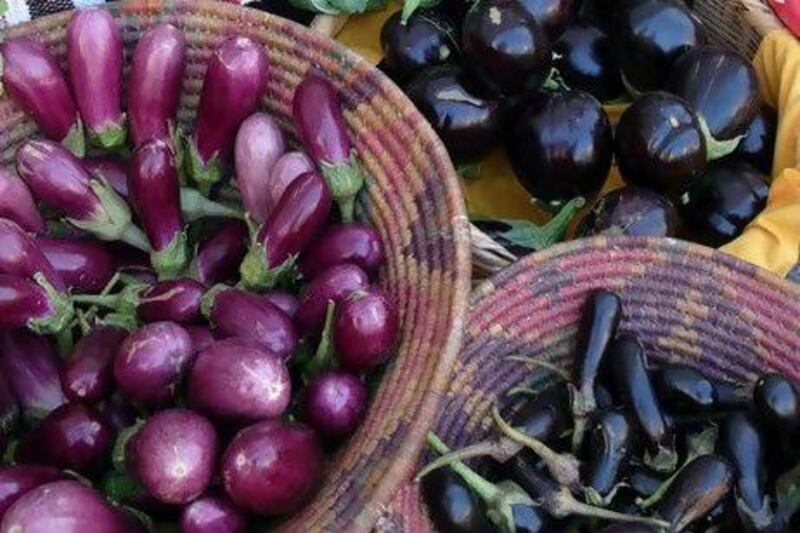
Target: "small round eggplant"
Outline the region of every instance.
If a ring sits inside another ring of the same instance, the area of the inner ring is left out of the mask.
[[[555,40],[559,38],[576,13],[582,0],[517,0],[521,7],[539,23],[545,30],[551,39]]]
[[[76,345],[73,352],[62,368],[60,376],[61,384],[64,393],[69,400],[76,402],[95,403],[105,398],[112,392],[114,379],[113,374],[114,358],[120,345],[127,336],[127,331],[118,328],[108,327],[100,327],[81,338]]]
[[[201,301],[206,288],[203,284],[194,280],[186,278],[160,282],[146,289],[138,295],[137,316],[145,323],[151,322],[170,321],[182,324],[188,324],[196,322],[201,318]]]
[[[185,506],[181,512],[180,524],[182,533],[244,533],[248,530],[246,516],[231,504],[227,499],[210,495],[204,495]]]
[[[777,129],[777,111],[763,103],[759,111],[749,126],[745,135],[741,140],[736,150],[730,158],[742,161],[751,165],[766,175],[771,175],[772,170]]]
[[[640,187],[624,187],[609,192],[600,198],[581,221],[576,231],[576,236],[585,237],[596,235],[617,235],[663,237],[676,237],[680,223],[677,209],[669,199],[651,190]]]
[[[239,221],[230,221],[199,245],[196,256],[191,265],[190,270],[196,279],[207,286],[227,281],[234,278],[238,273],[239,266],[246,252],[248,241],[247,228]]]
[[[449,20],[434,11],[418,11],[413,14],[403,23],[402,12],[397,12],[388,18],[381,28],[380,41],[384,56],[383,63],[393,77],[401,82],[410,79],[426,68],[446,63],[454,58],[459,53],[455,30]]]
[[[632,0],[624,2],[615,18],[616,25],[614,33],[618,59],[624,80],[635,91],[642,92],[665,89],[668,79],[670,70],[677,59],[688,50],[705,43],[706,39],[705,31],[702,25],[681,0]]]
[[[635,435],[634,427],[623,413],[614,409],[600,414],[591,430],[589,437],[589,457],[587,461],[587,486],[591,488],[598,497],[605,498],[610,494],[621,480],[621,476],[633,451]]]
[[[20,498],[32,490],[44,484],[64,479],[64,475],[60,470],[53,467],[29,465],[0,466],[0,521],[8,509]]]
[[[116,261],[112,255],[101,242],[93,239],[59,238],[52,238],[40,237],[35,241],[45,256],[61,277],[69,290],[74,293],[96,293],[101,291],[116,273]]]
[[[299,309],[300,303],[297,297],[290,292],[278,290],[272,290],[263,294],[263,298],[268,302],[275,306],[285,313],[293,322]]]
[[[183,504],[191,501],[203,493],[211,481],[218,453],[218,440],[214,427],[207,419],[186,409],[172,409],[160,412],[148,419],[133,438],[131,449],[134,456],[131,461],[135,466],[136,476],[149,493],[162,502],[170,504]]]
[[[606,179],[612,163],[613,153],[613,139],[609,121],[600,103],[589,94],[578,91],[568,91],[561,93],[538,93],[526,101],[519,113],[506,144],[508,155],[515,173],[522,184],[535,198],[548,202],[560,203],[568,201],[576,197],[593,198],[599,191]]]
[[[615,135],[617,163],[623,178],[628,184],[639,185],[666,193],[679,193],[704,171],[706,163],[706,145],[700,122],[688,103],[678,97],[661,92],[646,94],[636,99],[632,105],[625,110],[620,119]]]
[[[553,47],[554,55],[554,65],[567,86],[571,89],[588,92],[602,102],[614,100],[623,95],[625,91],[610,38],[603,32],[594,26],[582,22],[569,26]]]
[[[330,301],[338,305],[354,292],[366,289],[369,285],[369,278],[363,270],[354,264],[344,263],[330,267],[313,278],[302,294],[295,321],[301,336],[316,332],[324,324],[328,305]]]
[[[494,92],[507,95],[515,95],[540,88],[550,74],[552,63],[551,43],[544,28],[527,13],[518,0],[485,0],[474,4],[465,17],[462,29],[462,39],[465,61],[483,83]]]
[[[266,210],[268,217],[278,204],[286,189],[298,178],[304,174],[316,170],[315,164],[304,152],[294,151],[282,155],[274,164],[269,174],[269,178],[266,190]]]
[[[336,312],[333,335],[339,362],[346,368],[356,371],[362,371],[376,367],[387,360],[398,333],[399,325],[396,306],[382,290],[375,286],[366,290],[353,293],[341,303]]]
[[[221,466],[222,480],[227,494],[236,505],[251,512],[268,516],[288,514],[298,510],[309,498],[322,478],[324,459],[320,442],[312,429],[300,424],[290,424],[278,421],[267,421],[250,426],[239,432],[230,443],[222,458]]]
[[[776,373],[770,373],[761,377],[756,384],[753,395],[753,400],[759,416],[763,418],[767,425],[773,429],[780,432],[793,431],[800,426],[800,402],[796,388],[786,377]]]
[[[488,533],[494,530],[492,525],[486,518],[480,504],[479,500],[460,476],[448,468],[442,468],[434,471],[424,477],[421,483],[421,490],[430,518],[438,531],[457,533]]]
[[[368,393],[367,386],[355,375],[345,371],[335,370],[328,370],[314,377],[307,387],[304,399],[304,410],[305,418],[312,427],[322,436],[329,439],[341,439],[353,432],[365,413],[368,403]]]
[[[367,225],[355,223],[331,226],[307,249],[300,263],[300,270],[306,278],[313,278],[329,267],[341,263],[353,263],[369,274],[374,274],[385,261],[385,253],[382,240],[377,230]]]
[[[25,183],[13,172],[0,166],[0,217],[10,219],[19,225],[26,231],[36,234],[43,234],[47,229],[44,220],[37,207],[30,191]]]
[[[663,405],[667,406],[671,412],[692,414],[701,411],[707,411],[717,406],[717,393],[714,384],[700,372],[691,367],[683,365],[668,365],[661,368],[656,374],[656,388]]]
[[[271,170],[285,151],[285,142],[280,128],[275,120],[267,113],[255,113],[242,122],[236,137],[234,152],[237,183],[245,210],[256,224],[263,224],[269,213],[269,194]]]
[[[500,101],[483,93],[459,66],[441,66],[427,69],[418,75],[406,88],[406,94],[429,122],[444,144],[450,156],[456,165],[478,161],[498,145],[501,122]]]

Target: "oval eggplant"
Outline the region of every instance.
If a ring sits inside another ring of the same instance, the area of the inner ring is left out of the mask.
[[[335,370],[329,370],[319,374],[313,378],[306,388],[303,407],[305,418],[312,427],[322,436],[329,439],[340,439],[352,433],[358,425],[367,409],[368,403],[368,393],[367,386],[355,375],[345,371]]]
[[[522,185],[537,199],[557,203],[568,201],[576,197],[593,198],[606,180],[613,159],[613,139],[609,121],[600,103],[591,95],[578,91],[569,91],[562,93],[540,93],[527,100],[520,110],[506,144],[508,155],[513,169]]]
[[[93,239],[61,238],[52,238],[40,237],[35,241],[48,260],[61,277],[69,290],[74,293],[97,293],[101,291],[116,273],[116,261],[112,255],[101,242]]]
[[[190,337],[192,342],[193,352],[198,353],[206,348],[216,341],[215,340],[210,330],[207,326],[198,326],[188,325],[184,327]]]
[[[246,252],[248,241],[247,228],[239,221],[232,221],[227,223],[199,245],[197,252],[190,269],[196,279],[207,286],[227,281],[235,277],[242,260]]]
[[[71,309],[66,313],[59,310],[55,302],[44,288],[37,283],[16,277],[0,274],[0,330],[9,330],[27,328],[40,333],[58,333],[72,320],[73,314]]]
[[[745,518],[751,519],[760,513],[768,524],[770,511],[765,491],[767,472],[765,458],[765,444],[756,423],[751,416],[741,413],[732,413],[726,420],[723,426],[721,434],[721,446],[725,455],[731,463],[735,471],[736,491],[737,497],[740,501],[738,507],[744,505],[750,516]]]
[[[182,533],[244,533],[248,530],[246,516],[227,499],[210,495],[204,495],[185,506],[181,512],[180,524]]]
[[[299,177],[308,172],[313,172],[316,168],[314,163],[304,152],[294,151],[282,155],[274,164],[269,174],[269,179],[266,191],[266,203],[267,215],[270,215],[277,205],[287,188]]]
[[[45,221],[40,213],[26,184],[13,172],[0,166],[0,217],[10,219],[19,225],[26,231],[31,233],[40,234],[46,231]]]
[[[773,161],[777,131],[777,112],[766,104],[762,104],[756,116],[748,127],[745,137],[741,139],[736,151],[732,154],[731,158],[742,161],[751,165],[766,175],[771,175],[772,171]]]
[[[266,301],[275,306],[285,313],[293,322],[299,309],[300,303],[297,297],[293,294],[289,292],[278,290],[272,290],[263,294],[263,297]]]
[[[43,280],[50,284],[53,289],[62,292],[67,289],[63,279],[47,258],[35,240],[26,233],[24,229],[10,219],[0,218],[0,273],[33,281],[37,275],[43,276]]]
[[[664,405],[668,406],[670,411],[689,414],[714,408],[717,404],[717,392],[713,383],[699,371],[686,365],[668,365],[661,368],[656,374],[656,386],[660,398]]]
[[[354,292],[342,302],[337,310],[334,323],[333,336],[339,362],[346,368],[356,371],[361,371],[373,368],[386,361],[391,354],[390,350],[396,339],[399,328],[399,322],[396,306],[382,290],[376,287],[372,287],[366,290]]]
[[[332,225],[307,249],[300,263],[300,270],[306,278],[313,278],[332,265],[343,263],[353,263],[369,274],[374,274],[385,261],[385,253],[382,240],[377,230],[367,225],[357,223]]]
[[[613,101],[625,93],[611,40],[603,31],[589,24],[580,22],[568,27],[553,47],[554,57],[554,66],[558,71],[567,86],[571,89],[588,92],[602,102]]]
[[[257,224],[263,224],[269,212],[269,194],[271,170],[285,151],[285,143],[280,127],[268,113],[255,113],[243,121],[236,136],[234,154],[237,183],[245,210]]]
[[[145,289],[138,297],[137,316],[144,322],[170,321],[182,324],[189,324],[201,320],[201,301],[206,287],[198,281],[185,278],[161,282]]]
[[[446,63],[454,58],[459,53],[455,31],[450,21],[436,12],[427,10],[414,12],[406,21],[402,21],[402,13],[398,12],[389,17],[383,25],[379,36],[383,53],[383,64],[394,78],[400,82],[410,79],[426,68]]]
[[[0,522],[7,510],[20,498],[32,490],[42,485],[64,479],[64,474],[56,468],[45,466],[24,465],[0,466]]]
[[[478,499],[459,475],[448,468],[441,468],[434,471],[424,477],[421,483],[421,492],[430,517],[437,530],[458,533],[488,533],[494,530],[491,523],[487,520]]]
[[[353,264],[343,263],[331,267],[318,274],[306,287],[300,299],[299,306],[295,319],[300,335],[304,336],[321,328],[325,321],[327,309],[330,301],[338,305],[353,292],[366,289],[369,284],[368,276],[362,269]]]
[[[552,40],[558,39],[562,34],[564,30],[578,10],[581,0],[517,0],[521,7],[539,23],[546,31]]]
[[[764,417],[765,422],[773,429],[780,432],[793,431],[800,426],[800,402],[796,388],[786,377],[776,373],[770,373],[761,377],[756,384],[753,394],[753,400],[757,411],[760,417]]]
[[[678,212],[670,200],[660,194],[645,188],[632,186],[613,190],[603,195],[581,221],[576,231],[576,236],[585,237],[596,235],[615,235],[665,237],[673,237],[677,235],[680,224]]]
[[[600,414],[589,434],[589,458],[587,462],[587,486],[592,488],[600,497],[607,497],[621,479],[622,472],[628,461],[633,451],[635,432],[633,426],[621,411],[611,410]]]
[[[118,328],[108,327],[100,327],[81,338],[77,343],[70,357],[63,366],[60,376],[61,385],[64,393],[69,400],[76,402],[94,403],[103,399],[112,392],[114,383],[113,370],[114,358],[120,345],[127,336],[127,331]]]

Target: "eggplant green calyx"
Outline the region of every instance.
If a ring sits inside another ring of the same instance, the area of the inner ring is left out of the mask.
[[[303,373],[303,380],[307,383],[322,371],[330,367],[332,362],[334,353],[333,346],[333,329],[335,306],[334,300],[328,300],[324,327],[317,350],[314,355],[306,364]]]
[[[73,153],[77,158],[84,158],[86,154],[86,147],[85,132],[82,120],[76,114],[75,122],[68,132],[66,136],[61,140],[61,144]]]
[[[235,208],[216,202],[212,201],[195,189],[187,187],[181,187],[180,192],[181,209],[185,222],[188,224],[207,217],[230,218],[243,218],[243,213]]]
[[[267,261],[267,251],[264,245],[256,242],[251,248],[240,265],[240,272],[242,282],[247,289],[254,290],[264,290],[273,288],[281,283],[291,280],[296,273],[296,256],[292,256],[276,267],[270,267]]]
[[[90,132],[90,143],[107,151],[114,151],[125,145],[128,136],[127,133],[126,118],[123,113],[118,122],[112,122],[105,125],[98,130]]]
[[[201,312],[205,318],[210,318],[216,297],[218,294],[226,290],[230,290],[232,288],[225,284],[216,284],[209,289],[201,298]]]
[[[659,445],[657,451],[654,456],[648,449],[644,456],[644,464],[656,471],[668,474],[674,472],[678,465],[679,457],[674,445],[674,436],[673,441],[669,446]]]
[[[184,152],[184,156],[186,164],[188,176],[196,183],[199,190],[203,195],[208,196],[212,188],[221,178],[223,174],[223,165],[218,153],[216,153],[207,161],[203,161],[202,157],[199,153],[193,141],[188,140]]]
[[[552,92],[567,91],[571,89],[563,78],[560,72],[556,67],[552,67],[550,72],[547,78],[542,85],[543,90]]]
[[[131,439],[135,436],[145,423],[145,420],[141,419],[137,419],[137,421],[132,425],[121,430],[118,435],[113,447],[112,454],[112,462],[115,469],[119,472],[126,472],[127,468],[126,459],[126,448]]]
[[[734,152],[738,147],[745,135],[741,135],[727,140],[717,140],[711,133],[706,121],[703,117],[698,116],[700,127],[706,142],[707,161],[713,161],[724,157]]]
[[[38,272],[33,275],[33,280],[44,289],[50,300],[53,309],[52,313],[44,317],[31,318],[28,322],[28,328],[38,334],[46,334],[51,333],[56,334],[69,327],[74,317],[74,309],[71,301],[68,295],[59,291],[54,288],[42,273]]]
[[[626,91],[633,100],[644,94],[643,92],[638,90],[627,78],[624,72],[620,71],[621,76],[621,80]]]
[[[406,24],[410,16],[419,8],[431,8],[437,6],[441,0],[405,0],[402,11],[401,20],[402,24]]]
[[[330,190],[332,196],[338,204],[340,209],[342,222],[348,223],[353,221],[355,201],[356,197],[366,182],[366,176],[354,150],[348,159],[341,163],[333,164],[322,162],[320,166]]]
[[[157,251],[154,249],[151,253],[151,262],[161,280],[173,279],[179,276],[185,269],[189,260],[187,237],[185,231],[182,231],[174,236],[165,249]]]

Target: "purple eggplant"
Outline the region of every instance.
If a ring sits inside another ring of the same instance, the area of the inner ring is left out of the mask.
[[[218,439],[213,425],[204,417],[185,409],[170,409],[159,413],[150,418],[135,435],[130,449],[133,453],[132,462],[135,466],[136,476],[149,493],[161,502],[172,504],[183,504],[191,501],[203,493],[208,486],[212,477],[218,452]]]
[[[163,23],[152,27],[139,40],[134,51],[128,88],[128,107],[133,145],[138,146],[151,138],[157,138],[172,141],[175,137],[175,123],[179,106],[187,53],[187,44],[182,31],[170,24]]]
[[[201,318],[201,300],[206,287],[201,283],[191,279],[177,279],[159,283],[146,289],[138,295],[137,315],[144,322],[170,321],[185,324],[196,322]]]
[[[64,474],[56,468],[45,466],[24,465],[0,466],[0,521],[8,509],[21,497],[41,485],[64,479]]]
[[[35,282],[17,277],[0,274],[0,330],[4,329],[27,328],[39,333],[58,333],[66,329],[73,317],[73,310],[68,298],[64,298],[47,290]]]
[[[310,497],[322,478],[324,458],[319,440],[313,430],[301,424],[290,424],[278,421],[267,421],[253,425],[239,432],[230,443],[223,456],[221,466],[223,484],[228,495],[237,506],[251,512],[268,516],[288,514],[298,510]]]
[[[340,362],[344,367],[356,371],[361,371],[371,369],[387,360],[398,333],[399,326],[396,306],[382,290],[375,286],[366,290],[354,292],[338,306],[333,330],[334,342]]]
[[[135,425],[137,420],[138,413],[132,404],[120,393],[115,393],[102,403],[100,409],[106,424],[115,435],[119,435],[122,431]]]
[[[369,274],[374,274],[385,261],[385,253],[383,243],[379,233],[372,227],[357,223],[334,225],[323,233],[305,252],[300,264],[300,270],[306,278],[313,278],[329,267],[341,263],[353,263]]]
[[[3,64],[2,75],[2,83],[11,100],[34,120],[45,136],[62,144],[79,157],[83,157],[85,153],[85,144],[84,129],[72,93],[56,60],[40,43],[22,37],[8,40],[0,46]]]
[[[63,279],[47,258],[34,239],[26,233],[24,229],[10,219],[0,218],[0,274],[17,277],[29,280],[35,281],[49,291],[62,293],[67,289]]]
[[[381,66],[394,78],[402,83],[429,67],[443,64],[457,56],[459,49],[453,24],[447,17],[439,15],[434,9],[415,13],[406,20],[402,19],[402,13],[398,12],[389,17],[381,28],[380,40],[384,58]]]
[[[300,303],[297,297],[289,292],[278,290],[271,290],[263,294],[263,299],[277,307],[287,315],[290,319],[294,320],[299,309]]]
[[[204,495],[184,507],[181,513],[181,533],[245,533],[247,529],[247,520],[245,515],[226,498],[209,495]]]
[[[189,255],[181,208],[180,186],[175,161],[175,155],[170,145],[166,141],[156,138],[148,141],[138,147],[134,153],[128,175],[130,199],[137,213],[152,248],[151,261],[159,276],[167,278],[175,277],[185,268]]]
[[[305,419],[322,436],[331,439],[339,439],[347,436],[355,430],[362,418],[368,405],[368,393],[367,386],[355,375],[345,371],[337,370],[328,370],[314,377],[307,387],[304,398],[304,411]]]
[[[246,37],[236,36],[224,40],[213,53],[208,63],[199,103],[195,133],[190,140],[187,154],[189,174],[197,183],[203,193],[208,193],[211,187],[220,180],[225,165],[233,148],[236,134],[241,124],[256,108],[265,91],[269,68],[269,64],[262,46]]]
[[[188,378],[187,392],[190,405],[214,419],[241,422],[251,422],[281,417],[286,410],[291,399],[291,378],[282,357],[265,349],[251,339],[233,338],[215,342],[197,355]]]
[[[78,403],[68,403],[54,410],[37,426],[24,437],[18,451],[19,462],[48,465],[84,473],[99,465],[112,446],[112,433],[102,416],[92,408]]]
[[[246,226],[238,221],[231,221],[223,226],[199,245],[196,256],[191,265],[190,271],[195,279],[208,286],[227,281],[233,279],[238,273],[239,266],[246,253],[249,240]]]
[[[178,382],[189,364],[193,351],[191,337],[181,326],[171,322],[156,322],[145,326],[130,334],[122,344],[115,358],[114,375],[119,388],[130,398],[145,405],[158,406],[172,399]]]
[[[343,222],[352,222],[356,196],[365,184],[365,173],[360,163],[356,152],[352,145],[346,129],[340,100],[336,90],[328,79],[318,72],[310,72],[296,89],[292,104],[293,117],[308,155],[316,162],[325,177],[333,197],[339,205]]]
[[[203,302],[203,313],[214,326],[216,332],[223,337],[241,337],[254,340],[263,347],[285,359],[291,356],[297,345],[297,335],[291,320],[285,313],[256,294],[223,286],[218,286],[207,293]]]
[[[11,171],[0,167],[0,217],[12,220],[28,232],[38,234],[44,233],[46,229],[46,223],[37,208],[30,191],[24,182]]]
[[[17,170],[36,198],[59,215],[65,215],[67,220],[75,226],[91,233],[103,240],[122,240],[142,250],[149,251],[147,240],[140,230],[131,223],[131,212],[126,202],[108,185],[92,177],[69,151],[54,143],[43,140],[29,140],[17,152]]]
[[[36,422],[42,419],[49,413],[66,402],[59,378],[59,360],[54,348],[47,339],[23,330],[3,332],[0,336],[0,368],[5,376],[18,402],[24,419],[29,422]]]
[[[0,372],[0,451],[5,450],[9,434],[16,429],[19,419],[20,411],[19,406],[6,376]]]
[[[680,223],[677,209],[669,199],[651,190],[639,187],[624,187],[609,192],[602,196],[581,221],[576,231],[577,235],[583,237],[595,235],[619,235],[665,237],[676,237]]]
[[[116,273],[116,262],[113,256],[101,242],[91,239],[65,238],[55,238],[39,237],[36,243],[62,279],[69,290],[78,293],[93,293],[100,292]]]
[[[243,122],[236,137],[235,148],[235,157],[236,177],[245,210],[256,223],[263,224],[267,218],[271,173],[273,167],[285,150],[285,144],[281,130],[273,118],[268,113],[257,113],[252,115]]]
[[[90,140],[94,144],[106,150],[111,150],[123,146],[127,139],[127,129],[125,116],[121,109],[121,94],[123,87],[123,43],[121,33],[110,13],[103,9],[87,9],[75,11],[67,29],[67,54],[70,82]]]
[[[192,343],[193,352],[198,353],[204,350],[216,341],[209,328],[205,326],[199,326],[189,325],[184,327],[191,339]]]
[[[247,254],[240,267],[241,279],[248,288],[272,288],[291,271],[297,255],[303,252],[319,233],[326,223],[331,208],[331,196],[327,184],[317,172],[310,172],[301,176],[290,185],[273,212],[271,217],[258,234],[255,244]]]
[[[325,320],[329,300],[338,305],[353,292],[366,289],[369,285],[369,278],[363,270],[354,264],[342,263],[331,267],[318,274],[306,288],[300,300],[300,304],[295,321],[302,336],[313,332],[322,327]]]
[[[314,163],[304,152],[294,151],[283,155],[275,162],[270,173],[266,191],[266,212],[268,217],[278,204],[283,194],[292,182],[305,173],[314,171],[316,169]]]
[[[87,158],[82,161],[84,169],[94,178],[101,181],[105,180],[121,197],[127,199],[129,194],[127,179],[128,170],[125,164],[121,161],[115,159],[105,158]]]
[[[61,370],[60,379],[63,392],[69,400],[76,402],[95,403],[107,397],[113,390],[114,381],[113,370],[114,359],[118,349],[127,336],[127,331],[118,328],[108,327],[100,327],[81,338],[76,344],[73,352]]]

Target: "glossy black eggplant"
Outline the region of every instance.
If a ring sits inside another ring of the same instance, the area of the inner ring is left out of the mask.
[[[762,104],[757,114],[749,126],[745,135],[741,140],[736,150],[730,157],[750,164],[764,174],[770,175],[772,170],[777,129],[777,112],[766,104]]]
[[[727,163],[712,166],[698,179],[692,183],[681,197],[679,203],[680,212],[694,240],[712,247],[718,247],[738,237],[746,227],[766,206],[769,190],[767,176],[745,163]]]
[[[426,10],[414,12],[406,22],[402,23],[402,13],[398,12],[388,18],[381,29],[380,40],[384,56],[383,63],[387,70],[399,81],[407,80],[429,67],[443,64],[456,59],[459,52],[455,29],[449,20],[435,11]]]
[[[590,496],[590,500],[594,499],[599,502],[611,495],[622,478],[623,472],[632,454],[635,442],[635,427],[622,412],[617,410],[610,410],[602,413],[598,416],[590,432],[589,437],[588,457],[586,463],[586,483]]]
[[[796,388],[786,377],[777,373],[770,373],[761,377],[756,384],[753,394],[753,398],[756,410],[770,428],[777,431],[793,431],[800,426],[800,402]]]
[[[548,202],[561,203],[577,197],[592,198],[598,193],[606,179],[612,163],[613,151],[612,132],[608,118],[600,103],[592,96],[579,90],[559,93],[537,93],[522,104],[506,142],[507,151],[513,169],[520,183],[537,199]]]
[[[558,39],[575,15],[582,0],[517,0],[520,6],[542,26],[552,40]]]
[[[706,142],[697,115],[685,101],[675,96],[662,92],[647,93],[636,99],[633,104],[624,111],[617,126],[615,137],[617,162],[622,176],[626,183],[643,186],[665,193],[679,193],[704,171],[707,159]]]
[[[666,88],[670,70],[676,60],[687,51],[706,42],[705,30],[700,22],[689,10],[681,0],[631,0],[623,3],[622,7],[614,18],[616,22],[614,32],[617,54],[623,77],[632,91],[641,92],[657,90]]]
[[[714,384],[699,371],[689,366],[677,365],[666,365],[658,370],[655,381],[660,400],[671,412],[692,414],[699,411],[708,410],[716,406],[717,400],[717,393]]]
[[[407,95],[430,123],[443,142],[450,156],[456,165],[480,160],[499,144],[499,134],[501,122],[501,113],[499,101],[493,97],[485,94],[471,80],[467,73],[457,66],[441,66],[425,70],[410,83],[406,90]]]
[[[568,88],[588,92],[602,102],[614,100],[622,96],[625,92],[611,40],[605,33],[596,27],[584,22],[579,22],[568,27],[553,47],[554,55],[554,64]]]
[[[465,17],[462,28],[462,42],[465,62],[481,81],[494,92],[507,95],[515,95],[540,88],[550,74],[552,63],[551,43],[544,28],[526,12],[519,0],[484,0],[474,4]]]
[[[485,517],[479,501],[459,475],[449,469],[439,469],[424,478],[421,483],[421,490],[430,518],[438,531],[457,533],[488,533],[492,531],[491,524]]]
[[[607,193],[600,198],[581,221],[576,231],[576,236],[585,237],[596,235],[612,235],[667,237],[676,237],[681,222],[677,210],[668,198],[649,189],[633,186],[627,186]]]

